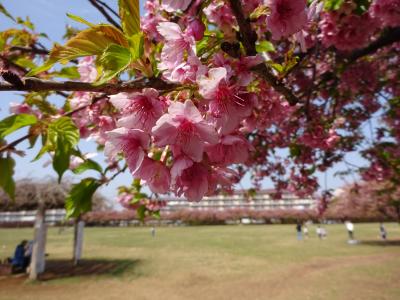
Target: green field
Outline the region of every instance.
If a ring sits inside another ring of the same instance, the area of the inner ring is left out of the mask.
[[[294,225],[238,226],[219,226],[156,228],[156,238],[151,237],[149,228],[89,228],[85,230],[84,257],[83,266],[73,271],[65,266],[72,253],[72,228],[60,234],[56,228],[49,229],[47,253],[58,269],[50,271],[41,282],[28,282],[20,276],[0,277],[0,299],[12,300],[39,299],[70,299],[211,299],[323,299],[361,299],[365,300],[400,299],[400,225],[387,223],[390,243],[382,244],[379,240],[378,224],[355,224],[355,237],[364,243],[349,246],[346,242],[347,236],[344,225],[327,225],[328,239],[321,241],[315,237],[315,227],[310,227],[310,238],[303,241],[296,241]],[[9,256],[15,245],[22,239],[31,237],[32,229],[0,229],[0,259]]]

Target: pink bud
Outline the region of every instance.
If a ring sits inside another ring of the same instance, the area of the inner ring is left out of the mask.
[[[198,41],[202,39],[204,35],[205,27],[205,25],[198,19],[192,19],[194,20],[190,21],[187,31],[188,34],[193,36],[196,41]]]

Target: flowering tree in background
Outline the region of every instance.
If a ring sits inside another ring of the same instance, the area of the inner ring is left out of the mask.
[[[347,186],[341,190],[339,194],[332,198],[332,202],[324,213],[324,217],[328,219],[344,220],[348,219],[366,221],[374,221],[395,220],[400,221],[400,191],[399,187],[393,188],[391,182],[379,182],[369,181]]]
[[[49,153],[60,179],[69,168],[77,174],[92,169],[99,173],[98,178],[85,178],[72,189],[66,204],[70,216],[75,216],[90,209],[90,198],[97,188],[129,168],[135,184],[123,191],[121,198],[126,206],[139,208],[143,216],[158,204],[140,190],[145,183],[154,195],[173,193],[194,202],[218,191],[229,192],[245,173],[250,173],[256,188],[264,178],[270,178],[279,190],[288,189],[300,195],[310,194],[319,189],[315,173],[325,170],[343,159],[345,154],[367,144],[363,154],[370,160],[369,168],[361,170],[365,179],[398,181],[400,172],[399,150],[400,78],[399,64],[400,36],[400,0],[394,0],[247,0],[175,0],[149,1],[145,3],[146,15],[139,19],[139,0],[119,0],[119,14],[102,1],[89,0],[107,19],[110,24],[93,24],[77,16],[69,15],[71,19],[86,25],[86,29],[78,31],[68,27],[65,45],[55,44],[50,52],[39,42],[44,35],[36,32],[29,19],[13,18],[2,5],[0,11],[24,28],[0,32],[1,91],[26,91],[24,102],[10,107],[11,115],[0,122],[0,186],[12,196],[14,192],[13,174],[14,158],[21,150],[15,147],[26,138],[32,146],[41,138],[42,146],[37,158]],[[77,146],[80,139],[88,137],[95,140],[108,157],[108,167],[104,168],[80,152]],[[362,133],[361,127],[379,114],[379,127],[369,139]],[[7,135],[23,127],[29,127],[27,135],[13,141],[5,140]],[[46,99],[54,93],[66,99],[63,107],[55,107]],[[127,198],[127,189],[132,196]]]

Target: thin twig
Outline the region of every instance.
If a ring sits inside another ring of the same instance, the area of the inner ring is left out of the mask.
[[[119,19],[120,19],[120,17],[118,13],[106,3],[100,0],[96,0],[98,3],[102,5],[106,8]]]
[[[5,151],[10,150],[20,143],[29,138],[33,136],[33,134],[31,133],[29,133],[12,142],[1,147],[0,148],[0,153],[4,152]]]
[[[88,0],[92,5],[93,6],[106,18],[108,22],[109,22],[113,25],[121,30],[122,30],[121,26],[115,21],[101,5],[98,4],[96,0]]]

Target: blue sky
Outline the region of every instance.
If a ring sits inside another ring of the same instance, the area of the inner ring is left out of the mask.
[[[106,22],[100,13],[92,7],[87,0],[5,0],[1,1],[13,16],[25,17],[29,15],[32,21],[36,26],[36,32],[44,32],[48,35],[50,40],[43,43],[50,48],[53,41],[62,43],[62,37],[65,31],[65,25],[70,24],[79,27],[79,24],[69,19],[66,15],[67,12],[80,16],[93,23]],[[17,158],[16,172],[15,176],[17,179],[28,177],[41,178],[50,176],[55,177],[56,175],[51,166],[46,167],[42,166],[49,160],[49,157],[45,157],[36,162],[32,163],[31,160],[39,150],[38,144],[34,149],[26,150],[26,156],[22,158]],[[346,182],[353,182],[352,176],[345,178],[345,181],[338,177],[332,175],[337,171],[344,170],[348,167],[343,163],[339,163],[326,173],[318,175],[321,186],[325,188],[325,177],[327,178],[327,188],[336,188],[341,186]],[[111,200],[115,198],[116,192],[116,187],[123,185],[129,185],[131,181],[131,175],[127,172],[119,177],[107,186],[102,188],[101,192]],[[0,120],[8,115],[9,102],[19,102],[23,99],[17,93],[3,92],[0,95]],[[364,162],[357,153],[351,153],[346,156],[347,161],[357,165],[362,165]],[[81,141],[80,148],[85,152],[94,152],[95,148],[94,142]],[[2,15],[0,15],[0,31],[16,25]],[[12,141],[25,133],[22,129],[21,132],[11,135],[7,140]],[[248,178],[242,179],[242,186],[246,188],[251,187]],[[28,143],[21,143],[18,148],[23,150],[28,148]],[[79,180],[69,172],[65,175],[75,181]],[[115,8],[116,0],[105,1]],[[267,179],[263,185],[267,188],[272,186]],[[103,155],[100,153],[96,160],[102,161]],[[58,102],[57,98],[53,98],[54,103]],[[90,173],[85,173],[85,175],[90,175]]]

